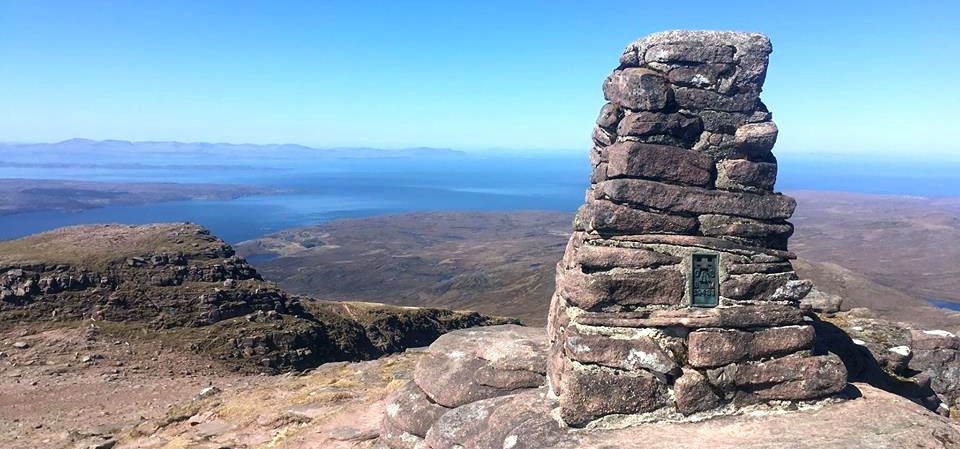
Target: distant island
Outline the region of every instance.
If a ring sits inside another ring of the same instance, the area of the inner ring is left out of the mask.
[[[113,205],[131,205],[170,201],[193,200],[227,200],[248,196],[280,193],[281,189],[247,185],[178,183],[112,183],[60,180],[26,179],[0,179],[0,215],[44,211],[72,212]]]
[[[115,157],[140,162],[143,157],[184,158],[195,160],[218,158],[223,162],[230,163],[252,156],[269,159],[327,158],[331,159],[376,158],[444,157],[463,155],[461,151],[445,148],[419,147],[392,149],[385,149],[365,147],[344,147],[318,148],[295,144],[249,144],[158,141],[98,140],[76,138],[54,143],[22,143],[0,142],[0,166],[15,164],[60,164],[70,161],[91,163],[103,160],[118,162],[109,158]]]

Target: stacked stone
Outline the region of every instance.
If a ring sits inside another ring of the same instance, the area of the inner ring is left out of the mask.
[[[772,152],[778,129],[759,97],[772,45],[764,35],[750,33],[673,31],[651,35],[628,46],[618,66],[603,84],[605,103],[593,131],[592,175],[584,206],[579,209],[565,254],[557,269],[557,288],[552,301],[548,327],[551,344],[549,375],[551,390],[559,396],[561,418],[572,426],[582,426],[609,415],[648,413],[686,415],[729,411],[756,402],[811,400],[836,393],[846,386],[846,372],[836,356],[812,354],[814,329],[805,323],[798,304],[812,286],[794,273],[786,243],[794,228],[787,220],[796,208],[793,199],[773,191],[778,168]],[[693,308],[692,288],[693,258],[705,255],[715,261],[716,304]]]

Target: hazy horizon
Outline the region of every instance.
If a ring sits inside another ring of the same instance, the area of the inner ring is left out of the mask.
[[[802,4],[728,4],[716,9],[713,3],[691,1],[664,5],[654,14],[619,14],[621,3],[516,4],[511,2],[474,4],[440,2],[364,5],[350,2],[245,4],[230,2],[167,2],[152,4],[0,1],[0,51],[6,59],[0,69],[0,136],[11,141],[58,141],[78,136],[96,139],[267,143],[294,142],[313,147],[401,147],[424,146],[469,149],[497,148],[546,152],[590,148],[590,126],[603,102],[600,87],[623,47],[643,34],[670,29],[729,29],[762,32],[770,36],[774,49],[763,97],[781,131],[776,153],[900,154],[941,158],[956,152],[948,130],[960,101],[960,86],[952,82],[960,61],[942,56],[959,53],[960,41],[953,19],[960,10],[955,2],[933,1],[907,7],[889,2],[806,2]]]

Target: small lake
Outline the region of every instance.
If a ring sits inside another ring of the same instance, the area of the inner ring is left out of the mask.
[[[960,312],[960,302],[956,302],[941,300],[936,300],[932,299],[927,302],[939,308],[947,309],[948,310]]]

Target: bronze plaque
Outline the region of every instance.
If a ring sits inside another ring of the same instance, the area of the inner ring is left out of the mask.
[[[691,305],[695,307],[715,307],[719,304],[718,261],[718,255],[714,254],[693,254],[692,258],[690,278],[691,280]]]

